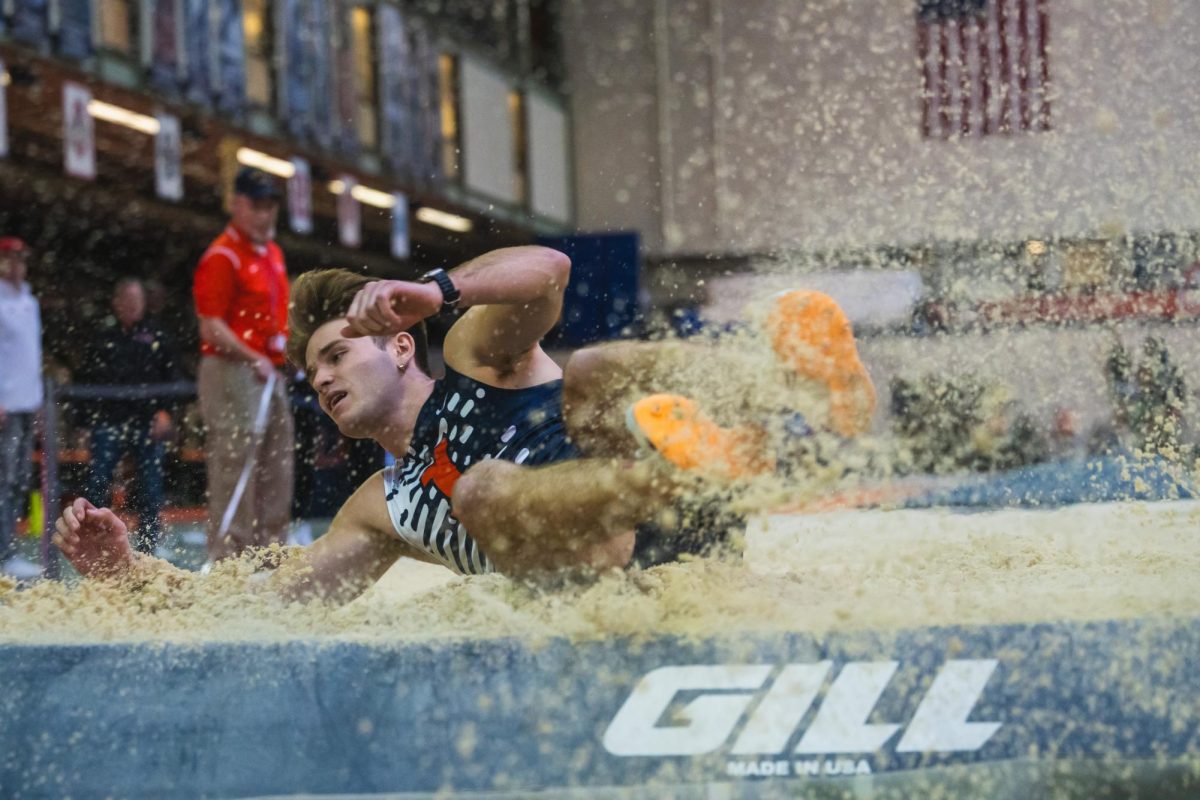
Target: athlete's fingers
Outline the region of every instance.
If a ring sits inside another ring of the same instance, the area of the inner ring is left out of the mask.
[[[364,295],[366,290],[362,289],[357,292],[352,301],[350,308],[348,309],[347,316],[352,321],[358,318],[363,302]]]
[[[78,497],[72,502],[71,507],[76,517],[81,521],[85,518],[86,512],[96,507],[83,497]]]
[[[386,308],[390,303],[388,295],[386,282],[381,281],[366,286],[363,291],[367,293],[361,315],[363,323],[373,335],[382,333],[387,324]]]
[[[404,296],[403,292],[399,287],[395,287],[390,291],[386,293],[385,299],[386,301],[382,309],[386,320],[390,328],[390,332],[398,332],[408,327],[405,323],[404,319],[397,308],[398,302],[403,300]]]
[[[74,504],[64,510],[61,519],[66,525],[68,531],[72,532],[77,531],[81,524],[76,513]]]
[[[379,281],[369,284],[357,293],[352,303],[351,308],[347,315],[349,326],[357,336],[375,335],[374,326],[369,316],[369,312]]]
[[[378,296],[368,308],[365,315],[371,327],[373,335],[379,335],[387,333],[390,323],[388,316],[390,309],[390,301],[386,298],[380,298]]]
[[[52,537],[52,544],[67,556],[73,556],[75,551],[74,545],[68,543],[61,534],[56,533]]]

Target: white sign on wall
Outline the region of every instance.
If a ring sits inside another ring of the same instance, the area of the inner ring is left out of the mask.
[[[313,228],[312,211],[312,195],[311,174],[309,164],[304,158],[294,157],[290,160],[294,168],[293,175],[287,180],[287,194],[289,223],[293,232],[307,234],[311,233]]]
[[[6,81],[0,79],[0,157],[7,157],[9,152],[7,118],[6,92],[7,90]],[[0,59],[0,78],[6,75],[6,67],[3,61]]]
[[[159,123],[159,130],[155,137],[155,165],[156,193],[161,198],[177,201],[182,199],[184,188],[182,168],[182,146],[180,121],[176,116],[165,113],[157,113],[156,117]]]
[[[343,246],[358,248],[361,244],[361,211],[358,200],[353,197],[352,190],[358,183],[352,176],[344,175],[339,178],[342,185],[342,190],[337,199],[337,207],[339,239]]]
[[[410,248],[408,210],[407,196],[402,193],[393,193],[395,204],[392,210],[391,253],[394,258],[407,260],[410,256]]]
[[[64,82],[63,87],[64,148],[64,163],[66,173],[74,177],[90,180],[95,178],[96,171],[94,121],[87,108],[93,97],[88,87],[72,82]]]

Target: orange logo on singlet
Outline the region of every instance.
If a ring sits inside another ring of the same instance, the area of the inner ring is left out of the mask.
[[[420,474],[419,481],[423,488],[431,482],[443,494],[447,497],[452,497],[454,487],[461,474],[458,468],[451,460],[448,454],[448,443],[447,439],[442,439],[435,448],[433,462]]]

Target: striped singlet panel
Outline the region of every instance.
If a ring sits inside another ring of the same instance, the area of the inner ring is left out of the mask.
[[[493,571],[492,564],[462,525],[452,517],[452,494],[457,479],[474,464],[494,457],[525,465],[540,465],[578,456],[567,439],[561,408],[561,380],[522,389],[503,389],[481,383],[447,368],[445,378],[436,382],[433,392],[420,411],[410,446],[403,460],[384,470],[387,508],[396,533],[404,542],[429,554],[459,574],[481,574]]]

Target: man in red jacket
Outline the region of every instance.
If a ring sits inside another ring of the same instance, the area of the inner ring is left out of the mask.
[[[208,550],[210,561],[238,555],[247,548],[285,542],[290,517],[293,483],[293,421],[281,369],[285,362],[289,284],[282,252],[273,240],[278,213],[280,190],[272,177],[257,169],[244,168],[236,175],[230,222],[204,253],[194,277],[194,297],[199,323],[202,356],[198,371],[199,400],[207,431],[206,454],[209,511]]]

